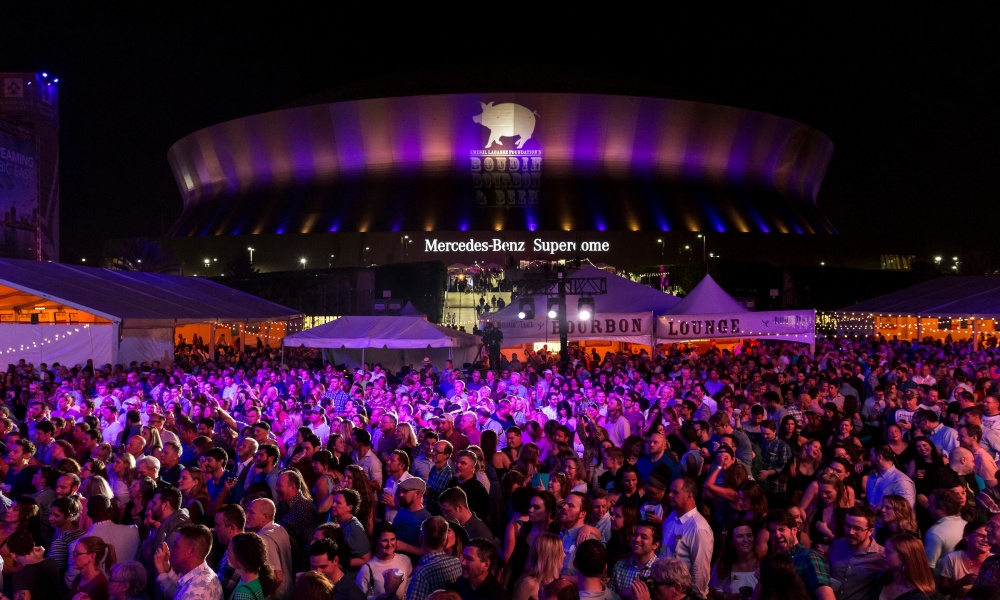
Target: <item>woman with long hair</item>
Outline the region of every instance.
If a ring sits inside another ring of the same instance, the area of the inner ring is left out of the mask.
[[[82,538],[77,542],[70,558],[74,567],[80,572],[74,580],[69,593],[70,598],[74,597],[79,593],[86,594],[92,600],[109,600],[110,593],[108,580],[105,574],[117,561],[114,546],[108,544],[100,538],[95,536],[88,536]]]
[[[760,557],[766,554],[768,549],[769,533],[764,525],[769,511],[769,504],[765,490],[758,481],[746,480],[737,489],[737,504],[738,512],[734,522],[742,521],[749,523],[756,533],[755,550]],[[727,530],[732,534],[732,525]]]
[[[891,494],[883,497],[880,517],[881,525],[875,529],[875,540],[884,545],[887,539],[895,534],[906,533],[918,535],[918,529],[912,505],[902,496]]]
[[[345,479],[337,489],[354,489],[360,497],[360,503],[355,513],[358,520],[365,527],[365,531],[373,531],[374,512],[370,486],[366,475],[361,467],[357,465],[349,465],[346,471]],[[330,494],[319,507],[319,512],[321,516],[331,510],[334,494]]]
[[[8,537],[15,532],[22,529],[31,532],[37,540],[38,518],[40,509],[36,501],[29,497],[23,496],[14,500],[11,506],[5,514],[3,520],[0,524],[0,556],[3,560],[3,575],[13,574],[19,568],[7,544]]]
[[[187,509],[192,522],[208,526],[212,521],[208,514],[208,509],[211,503],[204,472],[199,467],[193,467],[182,470],[178,482],[178,489],[183,493],[183,508]]]
[[[294,584],[292,596],[297,600],[330,600],[333,596],[333,585],[325,576],[318,572],[314,571],[306,571],[297,576]]]
[[[830,471],[825,471],[819,476],[815,507],[811,514],[807,513],[806,519],[809,526],[809,535],[813,543],[813,549],[825,554],[835,538],[843,537],[843,527],[847,509],[854,504],[849,500],[843,480]]]
[[[482,448],[478,445],[470,445],[467,449],[473,452],[476,456],[475,478],[482,484],[489,494],[492,483],[486,472],[486,464],[485,454]],[[495,432],[489,432],[495,436]],[[496,439],[494,436],[494,444]]]
[[[147,441],[144,450],[144,454],[148,456],[154,456],[156,451],[162,450],[163,445],[158,428],[147,426],[142,427],[142,437]]]
[[[611,509],[611,535],[607,546],[608,552],[608,572],[612,572],[616,563],[620,560],[626,559],[632,555],[632,539],[640,519],[639,508],[632,504],[618,504]]]
[[[123,508],[121,523],[125,525],[135,525],[139,528],[140,539],[145,539],[149,531],[145,521],[145,514],[148,504],[152,499],[156,490],[156,482],[150,478],[145,476],[136,478],[129,489],[130,500]]]
[[[760,556],[755,548],[757,535],[751,522],[738,520],[730,526],[722,552],[712,572],[710,585],[715,597],[724,600],[741,596],[743,587],[753,589],[757,584],[757,570],[760,565]]]
[[[333,459],[330,465],[331,469],[338,472],[340,474],[339,478],[341,481],[346,473],[346,468],[352,462],[347,439],[342,433],[335,433],[330,436],[327,446],[327,450],[332,454]]]
[[[915,485],[918,502],[921,508],[926,509],[929,497],[934,488],[949,475],[950,470],[945,464],[941,454],[930,438],[921,435],[913,438],[914,456],[905,467],[907,475],[912,479]]]
[[[936,593],[936,585],[928,563],[924,544],[919,538],[909,533],[900,533],[891,537],[885,545],[885,562],[886,572],[884,573],[883,586],[879,596],[880,600],[915,600],[926,599]]]
[[[758,600],[799,600],[810,597],[801,578],[798,574],[790,555],[786,553],[770,553],[761,560],[759,569],[760,575],[757,589],[753,596]]]
[[[842,508],[848,508],[854,505],[856,496],[854,488],[848,484],[853,476],[853,470],[850,462],[846,459],[835,457],[830,462],[819,474],[831,474],[840,479],[844,486],[844,496],[839,502]],[[820,485],[818,477],[806,489],[798,505],[807,517],[807,522],[816,510],[816,506]]]
[[[645,447],[645,442],[643,438],[637,435],[629,435],[623,442],[622,449],[625,454],[625,466],[634,466],[642,455]]]
[[[566,476],[569,488],[566,492],[573,491],[587,493],[588,489],[586,467],[583,459],[577,456],[573,456],[565,459],[563,468],[563,472]]]
[[[956,546],[956,550],[948,554],[941,560],[938,584],[939,590],[943,596],[957,599],[964,598],[975,582],[981,567],[986,558],[990,556],[992,549],[987,539],[987,530],[986,523],[978,518],[966,524],[963,533],[963,540]]]
[[[801,445],[799,441],[798,426],[794,417],[790,415],[786,415],[780,422],[777,432],[777,437],[786,443],[792,450],[794,457],[801,449]]]
[[[332,454],[327,450],[319,450],[313,453],[311,461],[311,466],[317,478],[311,492],[314,502],[318,506],[332,493],[338,483],[339,473],[331,468],[331,462],[334,460]]]
[[[111,471],[108,475],[108,482],[113,492],[113,496],[120,507],[129,501],[129,489],[131,485],[137,477],[135,458],[122,448],[115,453]]]
[[[641,478],[640,473],[636,467],[632,465],[624,465],[619,471],[621,479],[621,487],[622,491],[616,504],[632,504],[639,508],[645,503],[645,490],[640,486]]]
[[[234,536],[226,552],[228,564],[236,570],[240,577],[240,581],[228,600],[260,600],[270,597],[277,588],[278,584],[274,571],[268,563],[267,547],[262,537],[253,533],[241,533]]]
[[[397,424],[396,431],[397,448],[405,451],[410,458],[411,465],[416,454],[417,438],[412,425],[407,422],[402,422]]]
[[[561,539],[553,533],[543,533],[535,539],[531,546],[527,565],[522,575],[515,584],[511,596],[511,600],[537,600],[540,590],[559,577],[565,557],[565,552]]]
[[[525,477],[525,481],[532,482],[534,475],[539,472],[540,468],[539,461],[539,449],[537,445],[531,442],[527,442],[522,445],[516,461],[512,464],[511,469],[522,473]]]
[[[553,472],[549,474],[548,487],[548,491],[556,497],[558,503],[564,501],[570,490],[569,487],[568,479],[564,473],[558,472]]]
[[[823,461],[822,443],[818,440],[810,440],[803,444],[800,454],[794,458],[789,473],[788,489],[791,496],[792,503],[798,504],[805,491],[817,476]]]
[[[504,480],[503,485],[504,496],[510,498],[510,507],[509,516],[502,541],[502,545],[500,554],[504,563],[508,562],[514,550],[518,533],[522,527],[531,525],[528,515],[530,508],[531,501],[536,491],[521,484],[509,491],[509,489],[517,478],[524,478],[517,473]]]
[[[97,495],[100,495],[110,499],[113,506],[120,509],[118,506],[111,488],[107,481],[102,477],[97,475],[93,475],[82,480],[79,489],[79,493],[81,497],[81,512],[80,527],[85,530],[89,529],[93,522],[87,514],[87,508],[89,499]]]
[[[522,526],[517,534],[512,551],[505,570],[505,580],[509,586],[517,582],[523,573],[530,553],[530,549],[538,537],[545,533],[558,533],[559,526],[555,519],[557,502],[555,496],[550,492],[536,490],[529,503],[527,516],[530,526]]]

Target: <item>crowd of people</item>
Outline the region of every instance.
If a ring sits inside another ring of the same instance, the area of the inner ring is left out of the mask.
[[[841,599],[1000,598],[1000,491],[997,461],[1000,450],[1000,360],[996,347],[977,349],[969,342],[860,339],[821,339],[815,348],[788,343],[657,347],[655,354],[527,351],[523,359],[472,365],[422,363],[393,374],[374,364],[350,370],[323,362],[320,350],[229,349],[180,346],[173,364],[75,365],[11,363],[0,383],[0,477],[0,553],[3,599],[177,600],[456,599]]]

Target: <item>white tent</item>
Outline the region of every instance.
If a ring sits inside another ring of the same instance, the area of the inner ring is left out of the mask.
[[[673,296],[647,286],[590,266],[586,266],[566,276],[570,278],[606,278],[606,294],[594,296],[595,314],[590,320],[580,320],[577,315],[578,296],[567,296],[568,339],[572,341],[603,340],[651,345],[652,340],[654,315],[664,313],[680,301]],[[558,322],[547,318],[547,294],[540,294],[533,297],[535,318],[531,320],[519,319],[520,303],[515,299],[510,305],[490,316],[489,320],[497,324],[504,336],[503,345],[507,347],[530,343],[559,341]]]
[[[480,339],[476,336],[431,323],[421,316],[347,316],[284,338],[284,347],[298,347],[321,348],[326,350],[327,359],[334,363],[357,367],[366,362],[381,363],[386,370],[396,372],[404,365],[418,365],[424,357],[430,358],[435,364],[442,365],[445,359],[453,359],[458,365],[473,361],[479,350]]]
[[[657,316],[656,335],[658,343],[699,339],[729,339],[758,338],[796,341],[813,345],[815,341],[815,310],[752,312],[725,292],[709,274],[683,299],[663,314]]]
[[[180,326],[205,324],[211,328],[210,346],[214,346],[216,325],[237,329],[245,325],[281,322],[275,329],[285,330],[285,323],[303,318],[300,312],[202,278],[104,269],[47,262],[7,259],[0,259],[0,354],[34,363],[55,362],[72,365],[91,359],[98,365],[133,361],[172,361],[175,344],[175,329]]]

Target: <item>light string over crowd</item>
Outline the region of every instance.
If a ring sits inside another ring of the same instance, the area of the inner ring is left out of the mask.
[[[671,345],[632,353],[599,353],[570,346],[566,358],[544,350],[468,365],[422,363],[392,374],[376,364],[352,370],[324,362],[321,350],[217,347],[213,357],[201,343],[179,345],[172,364],[80,365],[11,364],[0,382],[0,477],[0,556],[3,597],[18,600],[146,600],[479,599],[841,599],[1000,598],[1000,492],[997,461],[1000,450],[1000,359],[996,348],[957,342],[827,338],[810,347],[791,343]]]

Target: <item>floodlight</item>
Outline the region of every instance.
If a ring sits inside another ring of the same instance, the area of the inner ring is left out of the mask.
[[[528,298],[520,301],[519,306],[518,318],[524,320],[533,320],[535,316],[534,311],[534,298]]]
[[[547,304],[547,314],[548,318],[552,319],[556,319],[559,314],[559,298],[549,298]]]
[[[589,320],[593,317],[595,310],[594,299],[591,297],[581,297],[578,301],[578,317],[582,320]]]

